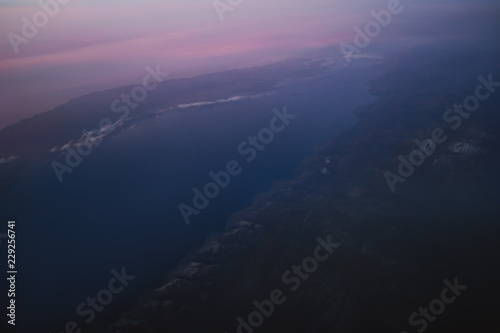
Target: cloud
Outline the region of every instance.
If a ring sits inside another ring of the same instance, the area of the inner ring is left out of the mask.
[[[177,105],[176,107],[181,109],[193,107],[211,105],[215,104],[219,104],[237,101],[243,99],[253,98],[257,98],[262,96],[265,94],[256,94],[258,95],[240,96],[235,96],[225,99],[221,99],[213,101],[205,101],[190,103]]]
[[[10,163],[18,159],[20,157],[18,156],[11,156],[7,158],[4,158],[0,159],[0,165],[3,164]]]

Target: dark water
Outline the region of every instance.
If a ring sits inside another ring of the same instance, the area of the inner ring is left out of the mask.
[[[334,134],[351,127],[357,121],[350,111],[373,100],[367,93],[366,80],[376,73],[361,61],[326,77],[304,80],[289,81],[273,95],[212,106],[191,108],[147,122],[116,136],[98,148],[60,184],[50,168],[50,161],[36,165],[24,171],[16,184],[2,193],[0,220],[17,220],[18,310],[17,317],[19,325],[63,331],[65,322],[73,320],[85,328],[84,320],[75,313],[76,306],[107,286],[113,269],[126,268],[127,273],[137,278],[97,316],[101,320],[123,307],[131,305],[145,291],[161,284],[163,275],[189,250],[200,245],[208,233],[222,229],[228,216],[250,204],[254,195],[268,189],[275,180],[293,177],[301,160],[311,153],[320,142]],[[244,170],[198,215],[192,218],[188,227],[177,209],[180,202],[191,205],[193,187],[201,188],[210,180],[208,172],[224,170],[227,161],[238,160]],[[249,164],[237,151],[238,144],[268,125],[274,107],[281,110],[284,106],[297,117]]]

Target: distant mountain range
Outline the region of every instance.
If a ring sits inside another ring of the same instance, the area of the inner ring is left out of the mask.
[[[120,103],[112,104],[116,100],[121,100],[122,94],[129,95],[134,86],[125,86],[100,92],[92,93],[72,100],[58,107],[7,127],[0,131],[0,190],[8,184],[14,182],[18,173],[25,168],[40,161],[58,157],[65,152],[64,147],[73,145],[82,139],[83,131],[99,130],[102,119],[109,119],[115,126],[115,130],[103,137],[115,135],[137,124],[142,120],[154,118],[166,113],[180,111],[191,105],[200,105],[221,102],[252,96],[261,93],[272,91],[283,79],[313,76],[326,71],[327,67],[322,65],[323,61],[312,61],[308,59],[292,59],[290,60],[255,68],[240,69],[202,75],[191,78],[166,80],[150,91],[145,99],[123,117],[124,112],[118,113]]]

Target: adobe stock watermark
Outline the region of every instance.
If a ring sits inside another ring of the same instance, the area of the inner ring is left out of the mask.
[[[32,15],[31,19],[25,16],[21,18],[21,24],[20,34],[13,32],[8,32],[7,37],[15,53],[19,54],[19,46],[22,44],[27,44],[38,35],[40,29],[44,28],[48,23],[50,19],[58,15],[60,11],[61,5],[66,5],[72,1],[70,0],[39,0],[38,3],[40,9]]]
[[[358,26],[354,27],[355,35],[353,39],[354,45],[343,42],[340,45],[340,49],[348,65],[353,60],[354,54],[359,55],[361,54],[363,49],[369,46],[374,38],[378,37],[384,28],[388,27],[392,20],[393,15],[398,15],[402,13],[404,9],[400,0],[389,0],[387,6],[387,10],[383,9],[379,11],[371,10],[370,14],[374,19],[365,24],[364,28],[362,29]]]
[[[422,141],[417,139],[414,142],[418,148],[412,151],[407,157],[400,155],[398,159],[400,163],[396,174],[387,170],[384,174],[387,183],[392,193],[396,191],[396,184],[405,182],[408,178],[414,174],[416,167],[420,166],[425,162],[427,158],[431,157],[435,151],[437,145],[446,142],[448,136],[442,128],[435,128],[431,133],[429,138]],[[450,124],[452,129],[455,131],[461,127],[464,119],[468,119],[472,113],[476,112],[479,108],[481,101],[486,101],[500,86],[500,82],[493,81],[492,74],[489,74],[487,81],[482,75],[477,78],[480,84],[476,87],[474,95],[470,95],[465,98],[461,104],[454,103],[453,108],[446,110],[443,115],[443,119],[446,124]]]
[[[241,163],[236,160],[230,160],[226,165],[225,170],[217,172],[209,172],[210,181],[205,184],[202,189],[194,188],[192,190],[194,194],[192,201],[192,207],[184,203],[179,203],[178,208],[186,224],[190,225],[190,219],[192,215],[199,215],[201,211],[208,207],[210,200],[214,199],[220,194],[221,190],[226,188],[231,183],[231,178],[240,174],[243,170]],[[261,129],[257,135],[249,135],[246,140],[240,143],[237,148],[238,153],[242,156],[246,156],[245,161],[249,163],[255,160],[259,152],[263,151],[274,139],[276,135],[284,130],[297,115],[287,113],[287,107],[284,107],[282,112],[275,108],[272,111],[274,115],[269,122],[269,126]]]
[[[97,315],[95,314],[102,312],[106,306],[108,306],[113,300],[114,296],[119,294],[128,286],[130,281],[133,281],[136,277],[131,275],[127,275],[125,268],[122,268],[121,272],[116,271],[115,269],[111,270],[112,277],[108,283],[107,288],[102,289],[97,293],[95,297],[87,297],[85,301],[77,305],[75,312],[78,316],[82,318],[87,325],[94,321]],[[70,321],[65,324],[64,330],[59,333],[81,333],[82,330],[77,322],[73,321]]]
[[[285,271],[282,275],[281,281],[287,288],[289,292],[296,292],[301,286],[302,282],[307,281],[318,269],[319,263],[324,262],[329,259],[335,249],[339,248],[342,244],[333,242],[329,234],[326,241],[319,237],[316,240],[317,244],[311,256],[307,257],[298,265],[292,265],[291,269]],[[287,299],[285,292],[281,289],[277,288],[270,292],[268,299],[261,301],[254,300],[253,303],[255,310],[249,313],[246,319],[240,316],[236,318],[238,325],[236,329],[236,333],[252,333],[258,328],[264,324],[265,318],[269,318],[274,314],[276,306],[284,304]]]
[[[458,277],[455,277],[452,284],[448,279],[443,281],[446,286],[441,292],[440,297],[433,300],[429,303],[428,307],[420,307],[418,311],[411,314],[408,320],[409,324],[413,327],[418,327],[417,332],[422,333],[428,328],[429,323],[435,322],[438,316],[444,313],[446,306],[452,304],[469,286],[458,284]],[[403,331],[400,333],[410,333],[407,331]]]
[[[232,12],[243,3],[244,0],[226,0],[226,3],[222,0],[214,0],[212,3],[215,10],[219,17],[220,21],[224,21],[225,19],[224,14],[227,12]]]
[[[143,78],[142,85],[137,85],[132,88],[129,94],[123,94],[111,103],[110,108],[113,113],[121,113],[120,118],[115,122],[108,118],[104,118],[100,120],[98,128],[88,131],[83,129],[81,138],[75,143],[70,142],[60,149],[66,151],[65,164],[55,161],[51,163],[52,168],[60,183],[64,181],[63,176],[66,173],[70,173],[83,162],[83,158],[89,156],[92,152],[94,148],[99,146],[105,136],[111,134],[115,129],[123,124],[126,118],[130,115],[130,111],[138,107],[148,96],[148,92],[156,89],[159,85],[169,74],[160,70],[160,65],[156,65],[155,71],[149,65],[145,68],[148,73]]]

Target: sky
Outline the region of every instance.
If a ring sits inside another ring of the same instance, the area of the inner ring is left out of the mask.
[[[0,0],[0,129],[19,120],[50,109],[70,99],[92,92],[129,84],[139,84],[147,66],[154,67],[159,64],[162,70],[170,73],[171,77],[187,77],[207,72],[260,65],[299,55],[306,50],[335,45],[352,38],[353,26],[369,19],[370,10],[387,7],[388,0],[219,0],[233,11],[223,12],[223,22],[214,7],[214,0],[63,0],[44,23],[39,1],[17,0]],[[33,36],[23,35],[24,18],[32,23],[36,17],[42,21]],[[41,0],[43,4],[53,3],[57,0]]]

